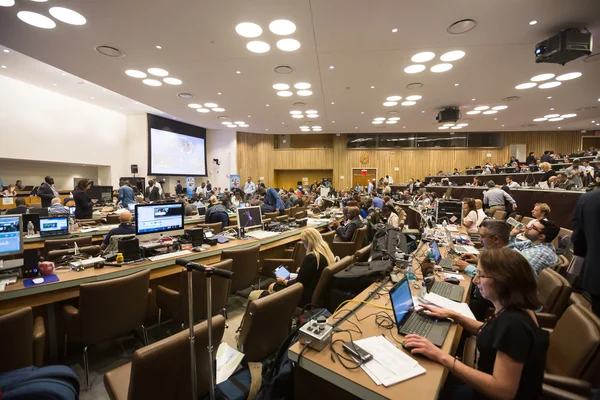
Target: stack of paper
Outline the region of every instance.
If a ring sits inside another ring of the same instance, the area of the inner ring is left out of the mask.
[[[217,364],[216,379],[216,383],[219,384],[227,380],[238,368],[244,356],[244,354],[229,346],[223,341],[218,348],[216,356]]]
[[[361,367],[377,385],[383,385],[387,387],[392,385],[425,373],[426,371],[418,362],[408,355],[404,353],[383,336],[376,336],[355,341],[353,342],[372,355],[374,357],[369,361],[361,365]]]

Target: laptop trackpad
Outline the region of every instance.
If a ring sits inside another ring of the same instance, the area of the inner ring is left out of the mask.
[[[449,330],[451,322],[449,321],[438,321],[434,323],[431,329],[427,335],[427,337],[435,346],[441,347]]]

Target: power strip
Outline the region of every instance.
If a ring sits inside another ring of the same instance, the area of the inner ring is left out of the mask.
[[[96,257],[92,258],[71,262],[70,265],[73,269],[82,268],[87,268],[94,265],[98,263],[104,263],[105,259],[101,257]]]
[[[324,326],[315,320],[311,320],[301,327],[299,331],[299,342],[302,344],[308,344],[309,347],[315,350],[320,351],[331,343],[333,330],[332,326],[325,324]]]

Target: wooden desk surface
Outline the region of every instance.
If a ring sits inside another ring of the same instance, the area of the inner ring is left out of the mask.
[[[426,369],[426,373],[417,377],[399,383],[386,388],[382,385],[378,386],[361,368],[350,370],[341,365],[339,361],[333,362],[329,346],[319,352],[309,348],[304,352],[299,364],[302,368],[363,399],[434,399],[438,397],[448,372],[443,366],[424,357],[410,355]],[[358,325],[363,333],[352,332],[353,341],[384,334],[394,345],[402,351],[409,354],[398,342],[404,342],[404,336],[397,333],[396,327],[390,330],[379,327],[375,322],[374,313],[384,311],[394,320],[392,310],[384,310],[370,306],[366,304],[354,315],[339,325],[340,329],[357,330],[351,322]],[[462,327],[453,322],[442,346],[442,350],[451,354],[455,354],[462,332]],[[393,285],[390,281],[371,302],[379,305],[391,307],[388,291]],[[358,303],[349,303],[328,319],[328,323],[334,323],[337,316],[341,318],[347,314],[344,310],[350,310],[356,308]],[[288,351],[289,358],[296,361],[303,346],[299,343],[295,343]],[[358,295],[355,299],[360,300],[366,299],[381,283],[375,283]],[[466,302],[471,282],[471,277],[465,276],[465,280],[460,280],[460,285],[466,289],[462,300]],[[348,334],[344,332],[334,333],[334,339],[350,340]],[[343,353],[341,343],[335,343],[336,351]],[[411,285],[414,296],[420,292]],[[440,277],[436,276],[436,280],[444,280]],[[446,248],[440,248],[444,254]],[[416,284],[422,284],[420,279]],[[357,320],[365,318],[362,322]]]

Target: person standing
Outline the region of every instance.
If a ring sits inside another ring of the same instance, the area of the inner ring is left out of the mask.
[[[135,204],[135,198],[133,189],[129,186],[129,181],[125,180],[126,181],[123,181],[122,185],[119,189],[118,200],[122,205],[125,208],[129,208],[127,207],[131,204]]]
[[[145,199],[148,201],[153,202],[159,200],[160,196],[159,189],[154,185],[154,181],[153,180],[149,180],[145,192]]]
[[[91,188],[93,183],[87,179],[81,179],[78,183],[76,188],[73,192],[73,198],[75,202],[75,217],[78,219],[87,219],[92,218],[93,212],[93,206],[97,200],[90,199],[87,193],[87,191]]]
[[[496,187],[494,181],[490,180],[487,184],[488,190],[484,193],[483,200],[483,204],[489,208],[489,212],[493,214],[496,211],[510,211],[505,209],[505,201],[509,202],[512,206],[512,210],[516,210],[517,206],[516,202],[510,195],[500,188]]]
[[[248,200],[253,196],[256,190],[256,186],[253,181],[252,183],[252,178],[248,177],[243,189],[245,195],[245,199]]]
[[[212,184],[210,183],[211,182],[207,180],[206,185],[206,190],[207,192],[211,192],[212,190]]]
[[[50,207],[52,199],[56,197],[60,197],[58,191],[54,187],[54,182],[55,184],[54,178],[50,177],[51,176],[46,176],[44,181],[39,188],[37,192],[37,196],[41,198],[42,207]]]
[[[370,179],[367,186],[367,194],[369,195],[373,192],[374,186],[372,181]]]
[[[182,194],[183,194],[183,188],[181,184],[180,180],[177,180],[177,184],[175,188],[176,195],[178,196]]]

